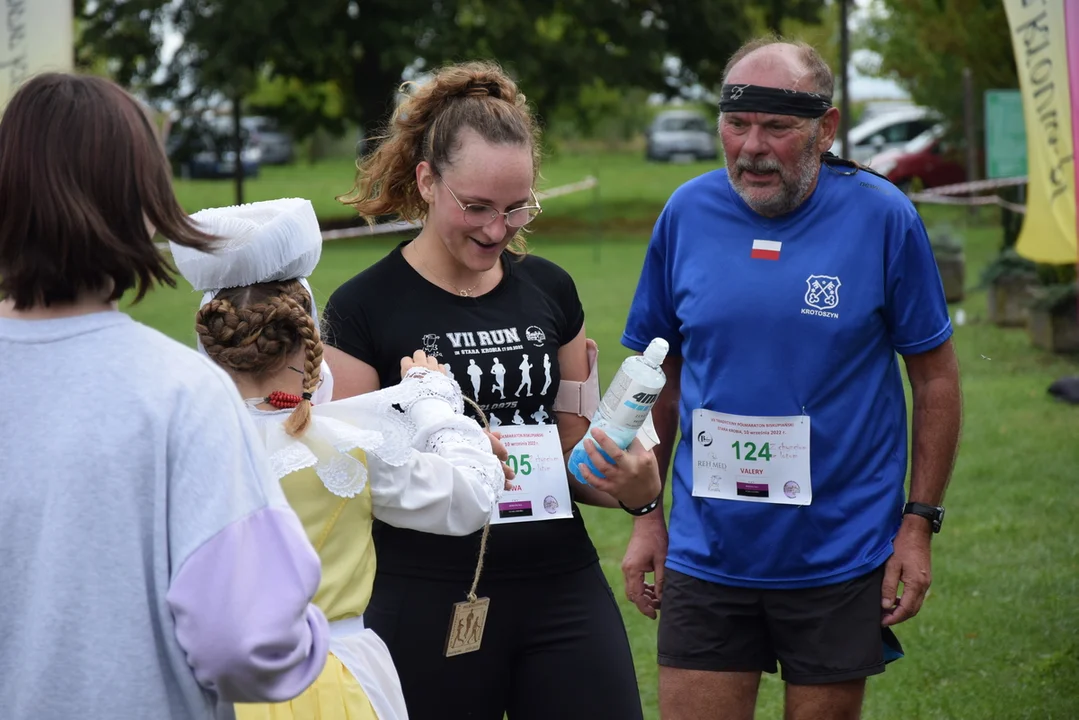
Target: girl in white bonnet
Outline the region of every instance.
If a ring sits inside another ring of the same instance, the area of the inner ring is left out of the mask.
[[[239,720],[270,718],[395,720],[407,717],[399,681],[386,645],[370,630],[364,628],[362,616],[370,596],[377,562],[370,534],[374,516],[392,525],[448,535],[466,535],[483,528],[507,477],[490,438],[475,421],[464,417],[461,391],[422,350],[401,359],[402,383],[394,388],[336,402],[315,402],[324,375],[323,350],[313,296],[305,278],[316,268],[323,240],[309,200],[283,199],[199,212],[192,217],[205,232],[224,239],[224,249],[212,256],[172,247],[178,270],[205,296],[194,321],[200,347],[232,377],[261,432],[272,467],[322,561],[322,581],[314,600],[330,621],[331,645],[325,670],[306,692],[287,703],[235,706]]]

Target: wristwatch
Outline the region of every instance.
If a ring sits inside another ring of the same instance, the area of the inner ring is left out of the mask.
[[[909,502],[904,506],[903,515],[912,514],[925,518],[931,522],[933,533],[939,533],[940,531],[945,511],[943,507],[913,502]]]
[[[657,508],[662,497],[662,490],[658,496],[652,501],[646,505],[640,508],[629,508],[619,500],[619,506],[626,512],[634,516],[643,516],[649,514]]]

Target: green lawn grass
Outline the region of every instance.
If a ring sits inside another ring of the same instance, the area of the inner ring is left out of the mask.
[[[1052,402],[1045,389],[1056,377],[1079,374],[1077,362],[1032,349],[1023,330],[1002,330],[985,323],[985,294],[976,288],[978,271],[997,250],[1001,234],[994,225],[971,222],[954,209],[926,208],[927,223],[945,220],[959,224],[965,236],[970,293],[961,304],[967,321],[956,329],[954,339],[961,363],[965,413],[962,446],[948,497],[945,529],[934,541],[933,585],[921,615],[896,629],[908,655],[869,683],[864,717],[868,719],[1073,719],[1079,715],[1079,408]],[[530,238],[534,251],[564,266],[574,277],[586,310],[588,332],[601,347],[601,378],[608,381],[626,353],[618,343],[644,253],[651,221],[675,185],[710,166],[651,166],[635,158],[610,156],[559,158],[544,171],[550,184],[574,181],[600,165],[602,212],[607,230],[592,226],[589,199],[555,199]],[[633,648],[647,718],[657,718],[654,622],[642,616],[623,598],[620,563],[632,520],[622,512],[585,508],[586,521],[608,577],[620,600]],[[344,280],[384,255],[399,238],[327,242],[312,284],[321,303]],[[155,292],[131,314],[186,343],[193,343],[192,318],[199,299],[181,280],[181,289]],[[763,681],[758,718],[781,718],[782,684],[770,675]],[[297,176],[292,183],[267,176],[261,181],[309,197],[316,186]],[[624,213],[636,214],[640,227],[632,230],[611,221]],[[278,193],[267,185],[267,198]]]
[[[289,166],[265,166],[260,168],[259,177],[244,182],[244,200],[249,202],[288,197],[301,197],[311,200],[320,219],[351,217],[354,213],[350,208],[338,202],[335,197],[347,193],[351,188],[355,173],[354,161],[346,157],[312,164],[300,161]],[[175,179],[174,184],[178,199],[185,210],[190,213],[209,207],[232,205],[235,201],[234,186],[232,180],[191,180]]]
[[[547,189],[579,181],[591,175],[599,179],[599,189],[553,199],[544,203],[543,219],[574,218],[588,222],[598,216],[612,222],[649,222],[654,219],[653,207],[663,202],[673,187],[707,170],[719,167],[718,163],[668,164],[644,163],[637,154],[615,153],[557,153],[544,162],[538,188]],[[259,177],[245,182],[245,202],[286,197],[301,197],[311,200],[319,219],[336,221],[353,218],[355,214],[351,208],[336,201],[337,197],[350,191],[355,174],[355,162],[347,157],[311,164],[302,162],[289,166],[269,166],[261,168]],[[190,213],[209,207],[232,205],[235,199],[233,183],[228,180],[177,180],[174,185],[183,208]],[[597,216],[597,200],[603,205]]]

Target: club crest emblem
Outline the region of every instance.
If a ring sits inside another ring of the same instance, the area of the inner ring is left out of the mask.
[[[822,275],[810,275],[806,281],[808,287],[805,296],[805,303],[811,307],[820,310],[831,310],[837,307],[839,303],[839,290],[841,283],[838,277]]]

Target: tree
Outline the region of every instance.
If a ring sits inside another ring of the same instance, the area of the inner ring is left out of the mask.
[[[227,146],[235,155],[234,174],[236,204],[242,204],[245,167],[243,159],[244,142],[242,118],[244,100],[257,87],[267,52],[272,52],[279,39],[279,22],[287,18],[288,0],[182,0],[169,5],[171,26],[183,36],[183,43],[173,55],[166,67],[166,80],[184,104],[212,94],[220,94],[227,98],[231,107],[232,137]]]
[[[466,0],[454,4],[424,0],[369,0],[344,6],[332,0],[310,0],[287,26],[293,40],[286,54],[269,58],[275,73],[307,83],[331,81],[344,92],[347,117],[369,127],[386,118],[405,68],[430,69],[443,63],[465,59],[496,59],[515,77],[542,115],[575,100],[581,89],[600,81],[612,88],[640,87],[674,94],[679,84],[716,83],[726,57],[752,29],[741,2],[734,0]],[[681,58],[678,76],[669,79],[664,62],[669,55]]]
[[[542,113],[575,100],[581,89],[600,81],[612,88],[636,87],[675,95],[680,87],[700,83],[714,90],[727,58],[756,26],[741,0],[461,0],[453,4],[442,0],[309,0],[305,2],[242,0],[77,0],[78,19],[84,27],[78,54],[83,63],[107,56],[115,77],[122,83],[142,87],[149,95],[186,97],[191,88],[219,90],[225,86],[252,89],[251,77],[281,79],[290,87],[331,87],[340,94],[344,117],[368,126],[384,119],[393,106],[394,91],[407,68],[430,68],[455,59],[488,58],[499,60],[518,80]],[[792,17],[805,15],[824,0],[757,0]],[[165,67],[159,53],[166,25],[185,35],[184,46]],[[336,122],[316,112],[307,125]],[[672,77],[668,59],[679,59]]]
[[[340,132],[349,121],[375,133],[392,111],[402,77],[462,59],[492,59],[500,62],[521,86],[542,117],[577,113],[583,124],[595,124],[594,109],[579,102],[582,92],[598,86],[618,93],[632,89],[676,95],[693,86],[716,91],[728,56],[760,27],[763,14],[776,24],[792,19],[809,24],[818,18],[826,0],[511,0],[307,0],[301,4],[284,0],[75,0],[81,28],[78,57],[83,66],[108,57],[107,66],[118,81],[159,100],[167,99],[184,108],[222,95],[238,109],[254,93],[258,106],[285,121],[300,138],[321,127]],[[159,50],[166,39],[165,27],[185,40],[171,59],[162,57]]]
[[[791,20],[803,23],[815,24],[820,22],[821,11],[826,4],[823,0],[763,0],[760,4],[763,10],[765,27],[770,31],[777,34],[782,34]]]
[[[952,134],[962,133],[964,119],[962,69],[969,66],[973,71],[975,98],[981,98],[986,89],[1019,87],[1008,24],[1003,4],[998,0],[879,0],[880,7],[867,28],[866,45],[881,55],[881,75],[894,79],[907,89],[914,101],[937,110],[945,117]],[[982,103],[975,101],[976,140],[979,144],[983,132]]]
[[[80,30],[76,50],[76,65],[83,69],[103,66],[113,78],[154,102],[165,101],[183,113],[201,104],[215,104],[222,97],[231,105],[232,137],[227,146],[215,147],[216,152],[235,152],[236,204],[243,203],[244,162],[241,120],[244,97],[255,89],[268,52],[272,51],[280,36],[277,24],[291,3],[284,0],[76,0],[76,21]],[[169,58],[162,57],[160,50],[170,36],[184,40]]]
[[[271,75],[269,68],[263,68],[255,88],[247,97],[246,107],[250,113],[273,116],[297,139],[305,139],[323,128],[333,135],[340,135],[346,129],[345,99],[341,89],[332,81],[305,84],[297,79]]]
[[[839,0],[831,0],[827,2],[817,2],[815,8],[812,12],[804,8],[797,14],[785,15],[782,21],[782,34],[789,39],[804,41],[816,49],[831,68],[836,77],[836,87],[838,92],[839,86],[838,78],[840,74],[839,29],[840,21]],[[846,0],[851,4],[853,0]]]

